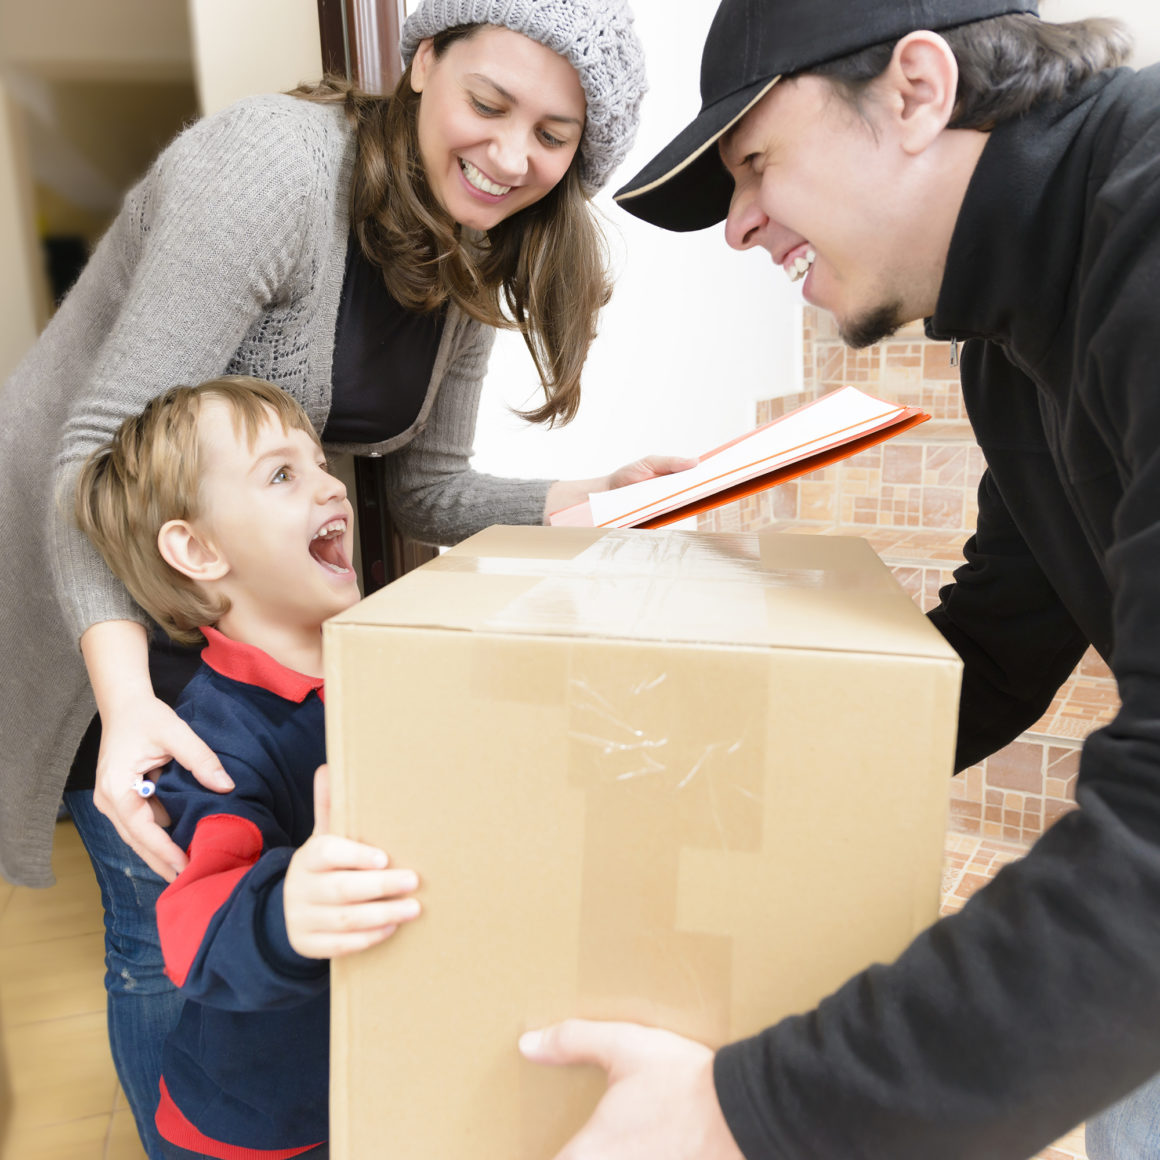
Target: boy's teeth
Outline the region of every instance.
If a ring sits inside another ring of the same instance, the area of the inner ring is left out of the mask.
[[[318,539],[337,534],[341,534],[345,526],[342,521],[333,521],[317,531],[312,539]]]
[[[482,191],[496,196],[500,196],[508,194],[512,187],[500,185],[485,177],[482,172],[463,158],[459,159],[460,166],[470,184]]]

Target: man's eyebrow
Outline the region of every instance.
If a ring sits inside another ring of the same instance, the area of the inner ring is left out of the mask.
[[[734,125],[727,129],[718,140],[718,147],[719,153],[725,165],[729,166],[731,162],[730,152],[734,145],[738,126]]]
[[[497,82],[484,74],[469,74],[468,79],[479,81],[489,86],[507,101],[514,105],[519,103],[517,98]],[[571,124],[581,127],[583,123],[580,119],[571,116],[548,114],[543,119],[548,121]]]

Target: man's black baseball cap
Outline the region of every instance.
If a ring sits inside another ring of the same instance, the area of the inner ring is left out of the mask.
[[[702,108],[697,118],[614,196],[623,209],[646,221],[673,231],[701,230],[726,218],[734,185],[719,156],[715,143],[784,77],[878,44],[896,40],[915,30],[939,31],[1010,13],[1037,14],[1037,0],[723,0],[714,18],[704,48],[701,71]]]

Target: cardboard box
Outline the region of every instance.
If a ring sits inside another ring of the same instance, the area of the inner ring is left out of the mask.
[[[721,1045],[814,1004],[861,967],[894,958],[937,914],[960,673],[959,660],[862,540],[827,537],[492,527],[327,623],[327,746],[333,775],[333,829],[387,848],[395,864],[420,872],[425,915],[379,948],[333,963],[332,1154],[337,1160],[548,1160],[590,1113],[604,1086],[595,1070],[545,1069],[523,1062],[515,1045],[521,1032],[570,1015],[635,1019]]]

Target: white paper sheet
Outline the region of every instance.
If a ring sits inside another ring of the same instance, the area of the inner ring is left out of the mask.
[[[833,392],[738,441],[685,472],[650,479],[618,489],[588,495],[594,526],[628,527],[839,444],[869,432],[906,408],[870,396],[849,385]]]

